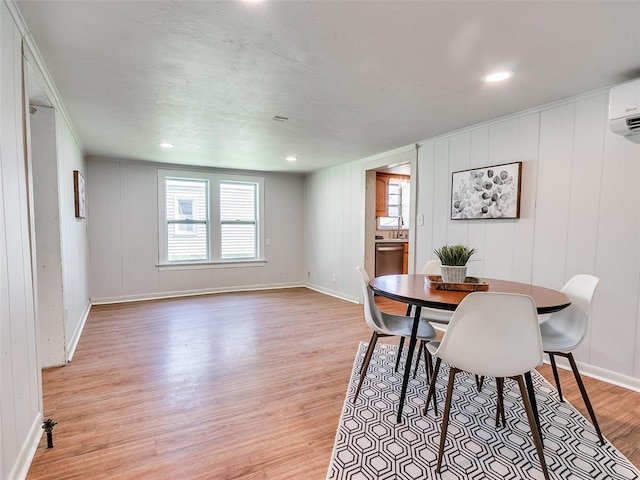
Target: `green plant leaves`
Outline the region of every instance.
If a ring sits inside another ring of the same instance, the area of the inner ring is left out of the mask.
[[[440,260],[442,265],[451,266],[464,266],[475,252],[475,248],[470,248],[464,245],[445,245],[433,251]]]

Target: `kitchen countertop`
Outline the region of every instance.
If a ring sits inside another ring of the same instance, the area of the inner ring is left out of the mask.
[[[375,243],[408,243],[408,239],[404,238],[399,238],[401,239],[377,239],[376,238]]]

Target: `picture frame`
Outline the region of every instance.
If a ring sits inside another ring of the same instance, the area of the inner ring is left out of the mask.
[[[86,218],[86,201],[85,190],[86,188],[84,176],[78,170],[74,170],[73,174],[74,192],[75,213],[75,217],[82,219]]]
[[[495,219],[515,219],[520,218],[520,210],[522,161],[452,172],[451,202],[450,209],[452,220]]]

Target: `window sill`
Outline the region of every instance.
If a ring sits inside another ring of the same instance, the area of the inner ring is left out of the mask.
[[[224,260],[213,262],[201,262],[179,263],[161,263],[156,265],[159,271],[186,270],[208,269],[233,268],[264,267],[267,263],[266,259],[252,259],[248,260]]]

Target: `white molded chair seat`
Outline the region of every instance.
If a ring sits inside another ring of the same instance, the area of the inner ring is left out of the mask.
[[[414,319],[409,316],[391,314],[380,311],[375,302],[373,291],[369,285],[370,280],[365,270],[360,266],[355,268],[359,273],[363,294],[364,314],[366,323],[373,331],[360,372],[360,380],[356,390],[353,402],[356,402],[368,368],[370,360],[378,338],[382,336],[393,336],[410,337]],[[417,339],[421,341],[428,342],[436,337],[435,331],[429,323],[421,321],[418,326]],[[425,349],[425,359],[427,363],[427,372],[430,372],[430,357],[427,357]]]
[[[436,355],[436,363],[430,384],[425,407],[425,413],[432,395],[433,397],[437,373],[442,361],[449,363],[450,369],[436,470],[439,474],[441,468],[453,393],[453,386],[456,374],[463,371],[486,377],[496,377],[499,391],[497,412],[504,411],[502,403],[502,386],[505,378],[511,378],[518,383],[525,409],[545,480],[549,478],[542,443],[524,382],[523,375],[542,363],[542,345],[535,303],[531,297],[524,295],[488,292],[475,292],[467,295],[457,308],[439,345],[429,343],[426,348]]]
[[[564,357],[568,360],[599,439],[602,444],[605,442],[590,401],[579,372],[572,353],[583,341],[587,333],[589,326],[592,300],[599,281],[597,277],[590,275],[580,274],[571,278],[565,285],[562,290],[571,300],[571,304],[565,309],[540,318],[540,329],[544,352],[549,354],[550,361],[560,400],[563,401],[562,392],[555,359],[556,355]]]

